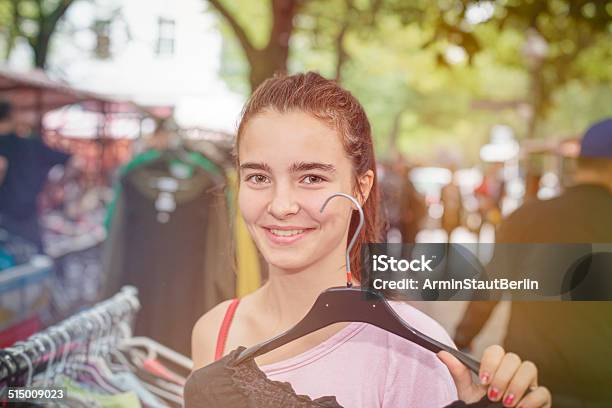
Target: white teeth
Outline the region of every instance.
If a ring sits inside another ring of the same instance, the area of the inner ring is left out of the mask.
[[[284,230],[270,229],[270,230],[273,234],[278,236],[287,237],[300,234],[304,232],[304,230]]]

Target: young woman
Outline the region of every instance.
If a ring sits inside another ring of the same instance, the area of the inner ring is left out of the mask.
[[[320,212],[321,205],[332,193],[341,192],[356,196],[364,211],[366,223],[351,254],[354,283],[359,284],[359,250],[366,242],[378,242],[380,237],[378,185],[370,125],[362,107],[347,90],[313,72],[269,79],[258,88],[245,106],[237,137],[237,163],[240,175],[239,207],[251,235],[269,266],[269,279],[260,289],[242,299],[221,303],[203,316],[194,327],[192,345],[195,369],[205,366],[240,346],[248,347],[266,340],[292,327],[303,317],[324,289],[345,284],[345,254],[348,239],[356,229],[358,214],[348,200],[336,197]],[[536,367],[497,346],[487,349],[482,360],[479,384],[473,383],[468,370],[448,353],[433,354],[408,341],[370,325],[359,323],[344,323],[330,326],[259,357],[254,361],[269,379],[289,382],[297,393],[315,398],[326,395],[336,396],[338,403],[346,407],[442,407],[458,399],[468,402],[479,401],[486,393],[492,401],[504,401],[506,406],[550,407],[550,395],[544,387],[537,387]],[[453,343],[443,328],[430,318],[407,304],[390,302],[402,318],[429,336],[448,344]]]

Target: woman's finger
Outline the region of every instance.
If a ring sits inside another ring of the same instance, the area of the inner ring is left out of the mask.
[[[538,387],[526,395],[523,399],[518,402],[518,407],[523,408],[550,408],[552,403],[552,399],[551,395],[549,391],[546,387]]]
[[[504,350],[501,346],[497,345],[493,345],[486,348],[483,354],[480,365],[479,376],[481,384],[485,385],[489,385],[494,374],[497,370],[505,354]]]
[[[513,407],[517,406],[518,401],[522,399],[525,394],[530,387],[537,385],[537,368],[533,362],[526,361],[521,363],[511,380],[503,396],[502,401],[505,407]]]
[[[438,358],[444,363],[450,372],[458,392],[460,393],[465,390],[466,391],[470,390],[472,383],[472,376],[470,372],[466,366],[454,356],[448,352],[444,351],[440,351],[438,354]],[[485,394],[483,393],[481,397]]]
[[[491,401],[499,401],[507,389],[510,382],[517,371],[521,364],[521,359],[515,353],[507,353],[503,358],[497,370],[493,375],[490,386],[488,390],[488,396]]]

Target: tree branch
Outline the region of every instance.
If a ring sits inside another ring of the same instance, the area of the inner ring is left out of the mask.
[[[220,1],[216,0],[208,0],[209,3],[223,16],[230,26],[236,35],[238,39],[248,58],[256,50],[250,41],[243,28],[237,21],[234,17]]]
[[[368,23],[372,28],[376,23],[377,17],[381,8],[382,4],[382,0],[374,0],[371,4],[370,12],[371,12],[370,16],[371,16],[369,21]]]
[[[348,0],[346,4],[347,9],[346,9],[341,27],[335,39],[336,53],[336,61],[335,78],[336,82],[340,83],[342,79],[342,69],[349,56],[344,46],[344,39],[351,23],[353,15],[358,13],[353,0]]]
[[[346,34],[348,27],[348,18],[342,26],[336,39],[336,62],[335,77],[335,81],[339,83],[342,81],[342,69],[348,59],[349,56],[344,46],[344,38]]]
[[[66,12],[67,10],[74,1],[75,0],[62,0],[54,10],[50,13],[49,18],[49,23],[53,28]],[[42,15],[42,11],[41,9],[41,13]]]

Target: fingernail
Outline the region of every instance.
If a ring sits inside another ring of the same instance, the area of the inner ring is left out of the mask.
[[[508,405],[508,406],[512,404],[514,400],[515,396],[512,394],[508,394],[505,398],[503,402],[504,405]]]
[[[485,372],[481,374],[480,377],[481,384],[483,384],[483,385],[488,383],[490,377],[488,373]]]
[[[496,400],[499,394],[499,390],[497,388],[493,387],[489,389],[489,399],[494,400]]]

